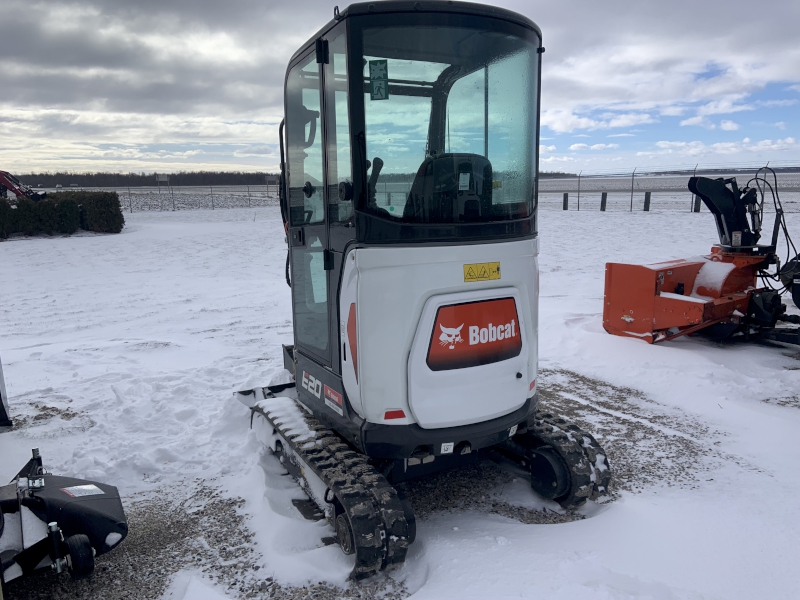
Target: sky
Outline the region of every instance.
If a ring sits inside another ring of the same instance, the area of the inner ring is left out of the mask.
[[[277,128],[282,116],[282,88],[286,63],[295,50],[332,17],[334,3],[312,0],[277,2],[269,0],[102,0],[68,1],[2,0],[3,16],[0,25],[0,169],[14,172],[69,171],[175,172],[182,170],[277,170]],[[541,169],[592,172],[702,165],[800,165],[800,1],[766,0],[755,4],[739,0],[585,1],[502,0],[494,3],[526,15],[542,28],[546,51],[542,70]]]

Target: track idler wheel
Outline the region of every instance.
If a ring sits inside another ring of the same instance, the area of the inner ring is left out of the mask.
[[[355,545],[352,528],[346,514],[343,512],[339,512],[335,519],[336,540],[342,551],[346,555],[351,555],[355,553]]]
[[[549,414],[541,414],[536,417],[534,424],[523,436],[521,441],[528,459],[531,476],[531,487],[539,494],[560,504],[565,508],[579,507],[589,499],[595,499],[608,493],[608,488],[611,478],[611,471],[605,452],[592,435],[573,424]]]

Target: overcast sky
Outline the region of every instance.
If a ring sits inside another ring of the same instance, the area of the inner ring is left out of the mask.
[[[212,169],[276,170],[277,126],[282,116],[282,85],[286,63],[297,47],[332,17],[333,3],[314,0],[102,0],[68,1],[1,0],[0,29],[0,169],[18,172],[68,170],[161,171]],[[691,0],[648,1],[500,0],[495,3],[526,15],[540,25],[544,35],[541,169],[583,171],[720,163],[800,163],[800,3],[796,0]]]

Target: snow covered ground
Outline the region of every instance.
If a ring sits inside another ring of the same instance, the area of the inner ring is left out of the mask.
[[[617,472],[617,500],[605,506],[587,506],[582,520],[551,524],[524,524],[499,512],[473,507],[463,498],[441,497],[442,507],[469,505],[465,510],[433,510],[422,519],[406,564],[367,589],[415,598],[772,599],[797,597],[797,541],[800,537],[800,448],[796,442],[800,418],[800,350],[756,345],[721,345],[692,338],[654,346],[605,334],[600,320],[605,261],[652,262],[707,253],[717,236],[710,214],[545,211],[540,216],[541,252],[540,379],[544,406],[588,425],[606,447]],[[252,531],[252,558],[228,559],[219,546],[242,544],[235,533],[222,542],[195,528],[189,534],[198,551],[217,552],[217,569],[164,564],[160,590],[171,600],[269,594],[291,597],[293,587],[327,582],[319,597],[356,594],[345,582],[349,567],[339,549],[319,542],[331,531],[326,524],[304,521],[291,504],[299,490],[248,432],[248,410],[233,398],[232,391],[265,383],[281,365],[280,344],[292,341],[290,298],[284,279],[285,249],[278,208],[267,208],[126,214],[126,227],[120,235],[20,238],[0,243],[0,349],[16,430],[0,435],[0,480],[10,479],[37,445],[52,472],[113,483],[131,503],[174,497],[189,514],[202,514],[205,498],[198,490],[219,489],[223,497],[244,499],[232,508]],[[545,506],[519,478],[490,491],[499,503],[535,511]],[[800,215],[790,214],[789,225],[800,239]]]

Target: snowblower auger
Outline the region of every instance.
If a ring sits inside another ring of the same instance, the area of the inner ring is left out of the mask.
[[[288,243],[287,280],[292,292],[294,346],[284,348],[285,373],[271,386],[239,394],[252,409],[252,426],[317,505],[302,509],[311,516],[323,514],[332,522],[342,551],[355,554],[354,578],[402,562],[415,534],[414,511],[393,486],[413,478],[475,462],[496,449],[531,470],[534,489],[571,507],[607,490],[609,474],[604,453],[593,438],[548,415],[537,416],[538,319],[537,206],[541,32],[530,19],[500,8],[464,2],[390,1],[354,4],[342,11],[290,59],[285,81],[285,118],[279,127],[281,156],[280,204]]]
[[[688,186],[691,192],[700,197],[715,217],[720,242],[706,256],[645,265],[606,263],[603,325],[607,332],[617,335],[642,339],[650,343],[666,341],[683,335],[701,332],[717,340],[735,336],[745,339],[757,338],[800,345],[800,327],[777,326],[778,322],[800,325],[800,316],[787,314],[781,296],[788,293],[800,309],[800,257],[787,229],[778,191],[777,175],[771,168],[760,169],[741,191],[735,179],[691,177]],[[776,215],[770,244],[759,245],[764,214],[765,194],[768,188],[771,193]],[[777,252],[779,237],[782,232],[788,254],[783,268]],[[772,173],[772,181],[761,174],[762,169]]]

